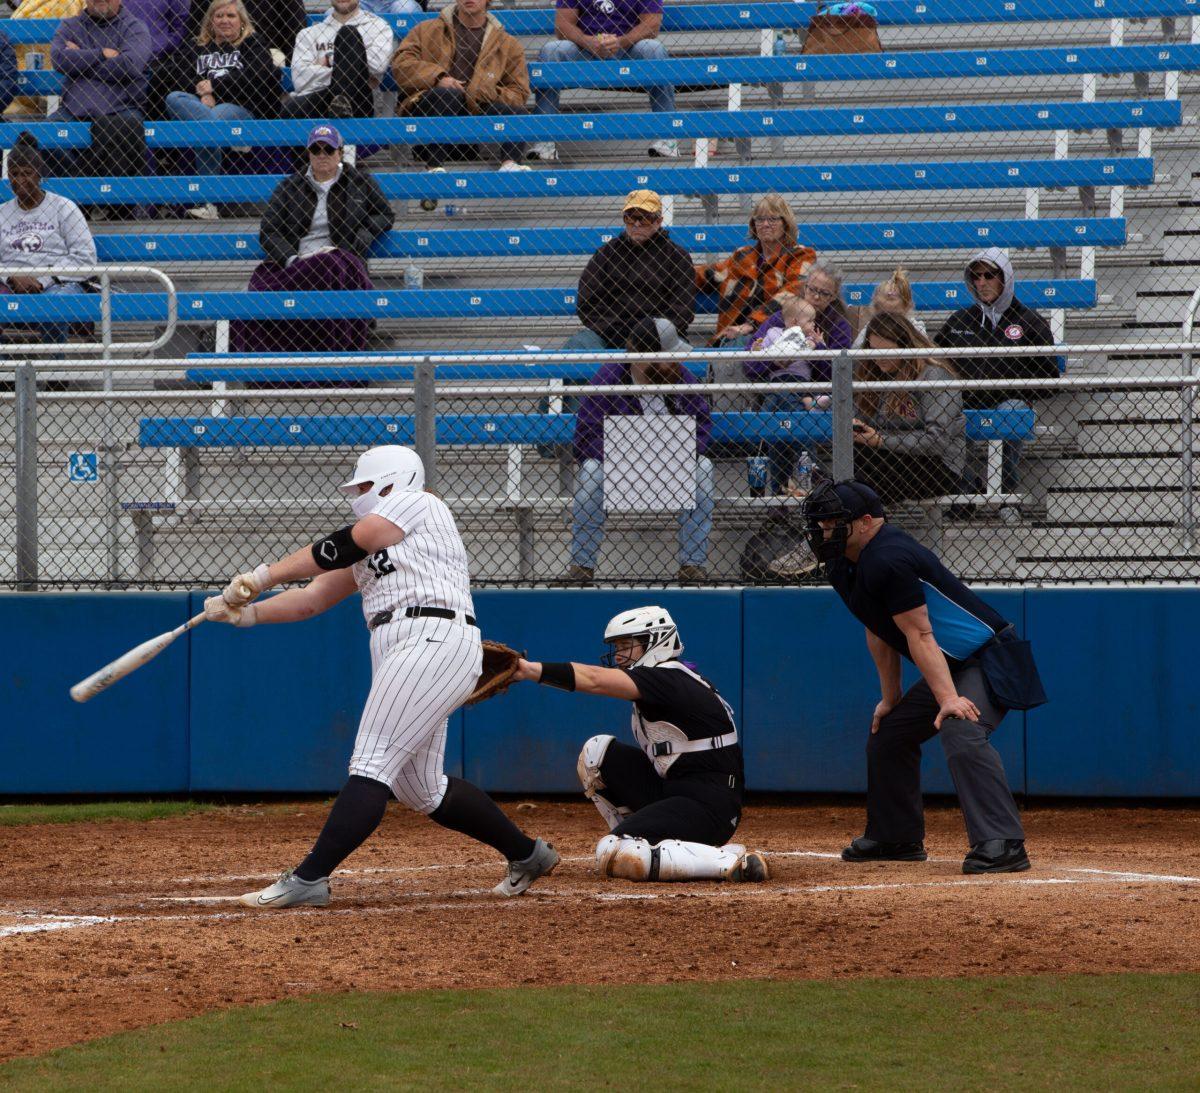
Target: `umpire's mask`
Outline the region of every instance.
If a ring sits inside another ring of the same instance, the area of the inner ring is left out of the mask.
[[[852,522],[863,516],[884,517],[885,513],[881,500],[872,488],[858,481],[844,481],[839,483],[826,482],[813,490],[805,500],[802,509],[807,535],[814,554],[820,562],[827,564],[843,557]],[[837,521],[831,528],[822,528],[822,522]]]

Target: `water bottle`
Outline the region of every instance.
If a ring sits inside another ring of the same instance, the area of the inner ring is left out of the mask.
[[[407,289],[423,289],[423,284],[424,276],[422,267],[410,262],[404,269],[404,287]]]
[[[796,465],[794,479],[795,487],[799,492],[806,494],[810,492],[812,487],[812,460],[807,450],[802,449],[799,454]]]
[[[782,31],[776,30],[774,37],[773,52],[775,56],[785,55],[787,51],[786,39]]]
[[[747,463],[747,475],[750,497],[765,497],[769,471],[769,460],[767,456],[759,454],[748,458]]]
[[[462,216],[467,212],[467,206],[462,204],[447,204],[443,206],[443,212],[444,216],[452,218]]]

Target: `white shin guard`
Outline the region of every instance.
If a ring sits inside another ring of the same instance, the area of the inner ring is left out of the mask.
[[[745,853],[745,847],[739,844],[729,844],[723,847],[670,839],[653,846],[643,839],[614,836],[610,834],[599,841],[596,848],[597,869],[602,875],[638,881],[724,880],[729,878]]]

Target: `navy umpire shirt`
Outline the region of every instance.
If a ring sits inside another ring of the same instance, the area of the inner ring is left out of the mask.
[[[894,616],[926,605],[935,640],[953,670],[1009,624],[1006,619],[977,596],[945,567],[933,552],[892,524],[885,524],[862,550],[856,563],[843,556],[827,567],[831,584],[852,613],[867,629],[911,661],[907,639],[894,621]]]

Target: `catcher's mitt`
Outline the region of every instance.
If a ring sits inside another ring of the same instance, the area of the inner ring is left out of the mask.
[[[465,705],[473,705],[506,691],[512,682],[517,670],[518,662],[522,654],[502,643],[484,639],[482,643],[483,653],[482,671],[473,692],[466,701]]]

